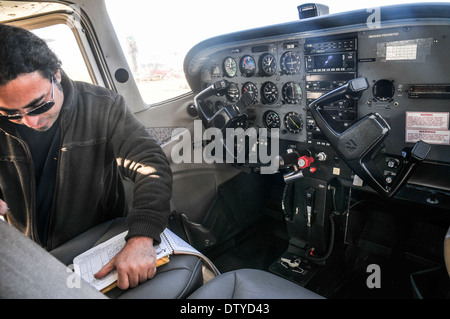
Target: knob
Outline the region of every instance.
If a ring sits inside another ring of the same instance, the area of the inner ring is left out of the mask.
[[[400,163],[398,159],[392,158],[390,158],[387,162],[387,166],[390,168],[398,168]]]
[[[396,175],[390,174],[389,174],[385,176],[385,180],[386,184],[390,185],[391,184],[393,183],[395,176]]]
[[[327,158],[327,156],[325,152],[320,152],[314,156],[316,157],[318,161],[325,161]]]
[[[314,161],[314,158],[307,156],[303,156],[299,158],[298,159],[298,165],[300,169],[303,169],[310,166]]]

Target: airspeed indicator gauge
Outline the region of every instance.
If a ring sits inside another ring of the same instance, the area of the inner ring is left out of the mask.
[[[228,77],[233,77],[236,75],[237,71],[237,62],[231,57],[226,57],[223,63],[223,67],[225,75]]]

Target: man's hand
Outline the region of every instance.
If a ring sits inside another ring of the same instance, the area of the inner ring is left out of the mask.
[[[118,272],[118,287],[123,290],[136,287],[140,283],[144,283],[149,279],[153,278],[156,272],[156,253],[153,244],[153,239],[148,237],[132,237],[127,242],[123,249],[114,257],[98,272],[94,276],[98,279],[102,278],[115,268]]]

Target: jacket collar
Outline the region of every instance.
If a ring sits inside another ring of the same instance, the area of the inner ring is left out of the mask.
[[[64,101],[59,115],[64,122],[71,119],[74,111],[75,92],[74,85],[73,81],[69,78],[65,72],[61,70],[61,85],[63,89]]]

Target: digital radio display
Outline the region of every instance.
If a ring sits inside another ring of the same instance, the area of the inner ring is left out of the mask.
[[[355,62],[355,54],[352,52],[347,52],[343,53],[335,53],[316,55],[306,56],[306,67],[308,72],[322,72],[345,71],[351,71],[355,70],[356,63]]]
[[[316,56],[314,60],[314,68],[318,69],[318,68],[322,69],[329,68],[342,68],[343,66],[343,61],[342,54],[330,54],[328,55],[324,55]]]

